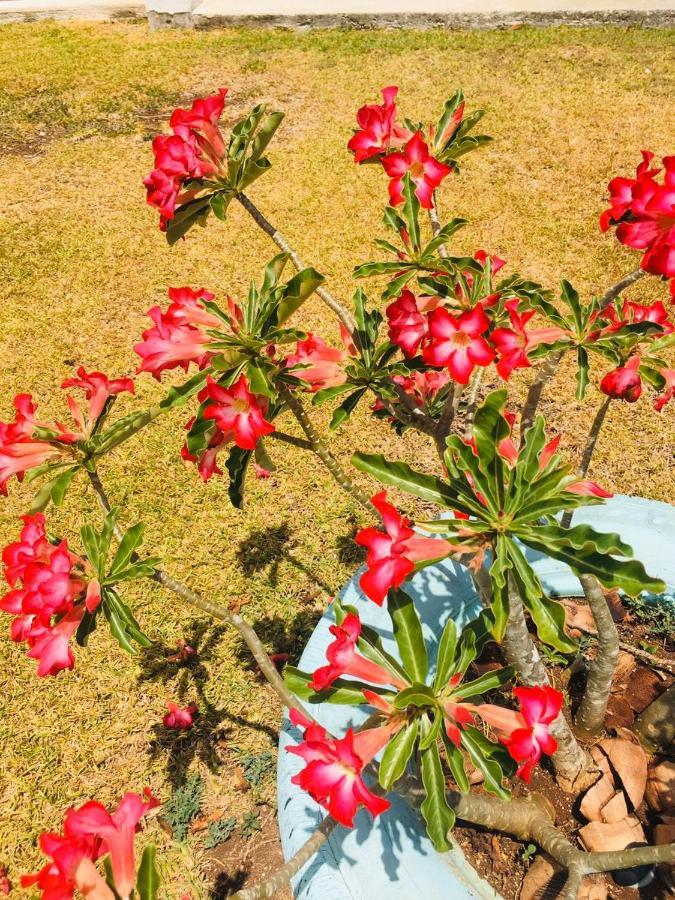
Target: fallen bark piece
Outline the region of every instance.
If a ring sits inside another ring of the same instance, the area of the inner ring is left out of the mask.
[[[606,771],[601,777],[587,792],[582,799],[580,805],[580,812],[588,821],[603,821],[602,810],[616,793],[616,787],[610,772]],[[621,818],[625,817],[626,813]]]
[[[634,816],[630,816],[617,823],[591,822],[579,829],[579,837],[587,851],[596,852],[622,850],[633,844],[642,844],[646,843],[644,831],[638,820]]]
[[[564,884],[566,876],[565,870],[550,857],[546,854],[540,853],[536,857],[528,869],[524,877],[519,894],[519,900],[542,900],[556,897]]]
[[[596,627],[593,615],[589,607],[582,602],[571,599],[566,599],[562,601],[565,611],[565,623],[569,632],[572,637],[580,637],[581,633],[579,629],[595,633]]]
[[[607,756],[611,766],[621,780],[622,785],[634,809],[639,807],[644,795],[647,781],[648,758],[646,753],[640,746],[619,738],[602,740],[598,746]]]
[[[657,673],[650,669],[645,667],[640,667],[633,674],[630,681],[630,688],[626,695],[629,702],[637,714],[641,713],[652,703],[660,697],[663,692],[663,682]]]
[[[612,692],[616,692],[624,689],[625,684],[629,677],[635,671],[636,662],[635,657],[630,653],[620,649],[613,680]]]
[[[601,811],[601,820],[607,823],[616,823],[628,817],[628,810],[624,793],[619,790],[614,795],[605,805]]]
[[[647,784],[645,792],[645,800],[650,808],[655,811],[667,813],[672,810],[675,815],[675,761],[661,759],[663,760],[655,760],[649,767]]]

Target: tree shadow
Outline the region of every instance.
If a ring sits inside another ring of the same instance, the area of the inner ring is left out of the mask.
[[[271,657],[280,656],[279,663],[286,662],[285,656],[292,664],[298,659],[316,626],[323,614],[322,610],[309,609],[300,612],[289,622],[280,616],[269,616],[256,619],[252,625]],[[263,683],[265,679],[244,642],[239,641],[236,650],[238,662],[245,670],[256,673],[257,677]]]
[[[209,893],[209,900],[225,900],[230,897],[233,893],[242,889],[246,882],[250,870],[242,867],[233,873],[219,872]]]
[[[225,761],[227,740],[231,733],[228,723],[265,733],[275,743],[277,739],[276,729],[231,713],[225,708],[219,708],[210,702],[205,689],[211,675],[205,664],[215,657],[220,640],[226,629],[223,625],[213,625],[207,621],[195,619],[187,626],[185,643],[197,652],[188,656],[185,651],[159,642],[142,651],[138,656],[140,668],[139,682],[159,682],[171,687],[172,697],[181,705],[197,703],[199,713],[192,727],[184,732],[172,729],[159,722],[153,726],[154,735],[149,746],[151,759],[166,758],[167,776],[174,789],[184,783],[187,773],[196,758],[212,772],[218,772]]]

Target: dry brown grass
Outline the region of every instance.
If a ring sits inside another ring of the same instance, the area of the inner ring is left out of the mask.
[[[490,248],[522,272],[553,287],[564,274],[584,293],[598,292],[636,265],[636,257],[597,231],[608,177],[633,168],[642,146],[671,152],[665,109],[673,96],[672,33],[616,29],[451,33],[317,33],[302,35],[273,32],[148,33],[143,24],[62,25],[44,24],[0,28],[0,129],[5,150],[0,176],[3,303],[0,307],[1,416],[6,418],[14,392],[31,389],[49,412],[63,412],[55,387],[77,362],[116,374],[133,370],[132,344],[145,325],[144,313],[174,284],[205,285],[220,294],[241,294],[273,249],[236,206],[227,227],[215,224],[168,250],[143,199],[141,180],[151,164],[148,138],[175,99],[230,84],[236,111],[263,99],[288,112],[272,152],[274,171],[255,186],[252,197],[343,297],[352,292],[351,269],[370,255],[370,238],[378,232],[385,184],[374,168],[355,170],[345,147],[356,107],[387,83],[399,83],[404,111],[429,120],[459,82],[474,106],[486,106],[494,145],[468,159],[462,178],[447,181],[441,197],[443,211],[472,218],[459,249]],[[275,448],[279,471],[269,482],[251,482],[245,512],[230,508],[224,483],[215,479],[205,488],[180,460],[183,411],[160,421],[108,461],[102,474],[127,523],[147,521],[147,549],[164,555],[168,569],[215,599],[242,601],[251,620],[261,620],[269,648],[297,651],[327,597],[348,577],[356,558],[344,549],[360,514],[319,466],[284,447]],[[164,799],[176,770],[167,746],[155,747],[155,731],[167,700],[184,691],[186,701],[197,698],[196,685],[189,679],[182,689],[173,669],[160,680],[147,679],[152,660],[121,655],[101,630],[78,656],[75,672],[42,681],[2,630],[0,689],[0,862],[9,863],[13,878],[39,863],[34,841],[41,828],[57,826],[65,806],[95,795],[105,802],[148,783]],[[226,776],[209,775],[210,804],[240,811],[250,802],[233,791],[227,773],[240,751],[273,748],[280,706],[241,660],[244,650],[232,632],[207,630],[201,703],[224,734],[219,748]],[[659,417],[646,404],[613,409],[591,473],[616,490],[675,502],[669,467],[675,429],[672,408]],[[202,620],[156,586],[126,591],[151,638],[169,647],[203,627]],[[593,390],[583,407],[575,403],[566,372],[550,391],[543,409],[576,451],[598,401]],[[188,888],[202,897],[198,841],[180,850],[154,828],[172,898]],[[352,447],[386,449],[391,437],[362,413],[334,441],[344,459]],[[30,492],[15,485],[0,507],[0,540],[12,539]],[[55,521],[76,547],[82,494],[76,489]],[[304,321],[332,337],[337,332],[324,307],[312,300]],[[400,453],[431,464],[431,453],[415,436],[406,436]],[[664,292],[653,279],[632,294],[654,300]],[[139,380],[141,402],[162,393],[150,378]],[[99,512],[88,495],[83,507],[94,520]]]

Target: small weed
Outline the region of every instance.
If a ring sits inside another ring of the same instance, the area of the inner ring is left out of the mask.
[[[164,807],[164,817],[171,827],[174,838],[178,841],[184,841],[187,836],[189,824],[199,811],[204,787],[204,781],[197,773],[188,777],[184,784],[175,790],[171,797]]]
[[[228,840],[236,828],[237,824],[237,816],[210,823],[204,843],[204,849],[212,849]]]
[[[675,606],[667,602],[651,601],[643,596],[635,598],[624,597],[623,602],[628,608],[634,620],[647,627],[649,634],[659,639],[664,643],[672,640],[675,633]]]
[[[537,849],[536,845],[530,843],[524,848],[522,852],[521,859],[523,862],[527,862],[531,860],[535,856]]]
[[[246,812],[242,818],[241,831],[242,837],[246,840],[250,840],[256,832],[262,830],[262,825],[260,821],[260,817],[258,813],[250,812]]]
[[[274,755],[269,751],[264,751],[257,755],[249,754],[242,757],[241,761],[244,777],[251,785],[255,787],[259,786],[263,779],[273,771],[274,767]]]

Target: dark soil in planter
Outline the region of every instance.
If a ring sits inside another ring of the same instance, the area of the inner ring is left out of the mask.
[[[453,835],[472,866],[507,900],[516,900],[528,870],[535,862],[540,851],[503,835],[472,827],[456,827]],[[609,701],[606,733],[601,737],[614,736],[625,737],[641,713],[675,680],[669,672],[656,669],[636,657],[634,667],[622,677],[620,671]],[[675,632],[664,631],[662,619],[641,621],[634,611],[619,604],[615,612],[621,642],[634,648],[650,652],[675,666]],[[534,770],[529,791],[541,794],[549,800],[556,811],[556,824],[572,839],[587,821],[578,810],[580,798],[562,792],[549,771],[540,766]],[[617,885],[610,875],[596,876],[598,896],[603,896],[601,885],[607,890],[606,896],[615,900],[655,900],[669,896],[668,884],[658,876],[648,885],[638,890]],[[574,673],[574,667],[549,666],[554,685],[568,694],[574,707],[582,695],[584,680],[583,672]],[[642,825],[649,843],[659,818],[643,801],[634,813]],[[479,673],[502,664],[496,645],[489,645],[475,666]],[[552,882],[546,893],[527,894],[541,900],[554,900],[563,886],[564,876]],[[527,795],[528,787],[520,783],[514,787],[514,796],[521,797]],[[620,663],[627,667],[629,650],[624,650]],[[587,638],[581,637],[591,654],[593,650]],[[562,601],[579,606],[580,600]],[[675,817],[675,810],[665,811]],[[455,788],[453,782],[449,778],[449,786]],[[638,606],[638,615],[645,612]]]

